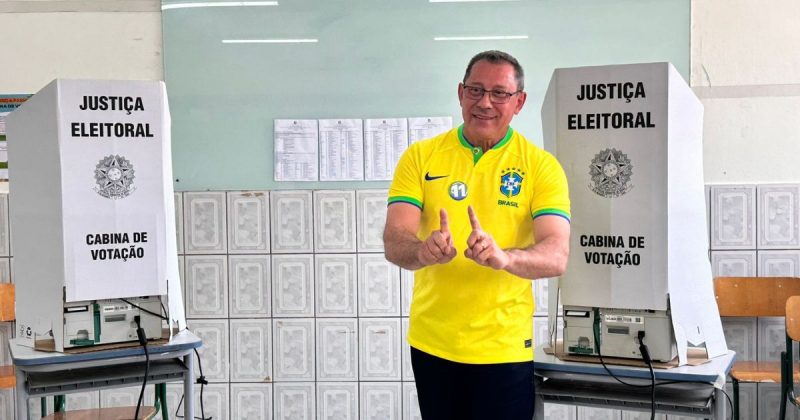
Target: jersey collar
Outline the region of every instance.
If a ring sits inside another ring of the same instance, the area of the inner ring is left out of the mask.
[[[463,132],[463,124],[458,127],[457,131],[459,140],[461,145],[469,149],[473,157],[473,163],[477,163],[484,154],[483,150],[480,147],[474,146],[464,137]],[[508,130],[505,136],[498,143],[493,146],[490,150],[494,150],[498,149],[502,147],[509,142],[514,132],[513,128],[509,126]]]

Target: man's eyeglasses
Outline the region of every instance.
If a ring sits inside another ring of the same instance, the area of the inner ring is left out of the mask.
[[[463,90],[466,97],[471,100],[481,100],[487,92],[491,102],[497,104],[503,104],[509,102],[510,98],[522,91],[508,92],[497,90],[489,90],[476,86],[470,86],[463,84]]]

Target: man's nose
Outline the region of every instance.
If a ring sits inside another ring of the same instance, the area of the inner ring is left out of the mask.
[[[477,101],[477,105],[482,108],[492,108],[493,104],[490,99],[491,92],[490,91],[486,91],[479,101]]]

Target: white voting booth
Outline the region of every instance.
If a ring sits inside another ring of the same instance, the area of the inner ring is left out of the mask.
[[[10,213],[17,299],[17,339],[21,343],[38,348],[61,351],[65,348],[136,340],[134,317],[139,316],[148,338],[161,337],[161,320],[140,310],[136,305],[162,315],[162,303],[168,310],[171,327],[185,328],[177,256],[170,142],[170,120],[164,82],[138,81],[54,80],[7,118],[9,165]]]
[[[687,346],[705,346],[709,358],[725,354],[727,348],[714,295],[711,269],[708,257],[708,239],[704,193],[702,131],[703,106],[675,69],[669,62],[560,69],[555,70],[542,109],[545,148],[554,153],[563,166],[569,182],[571,203],[571,254],[566,272],[560,279],[561,300],[564,306],[564,351],[575,354],[596,354],[596,341],[601,342],[603,356],[639,357],[638,336],[644,332],[644,339],[654,360],[670,360],[677,354],[680,364],[687,363]]]

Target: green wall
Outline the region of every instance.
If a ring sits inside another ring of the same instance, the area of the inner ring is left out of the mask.
[[[455,126],[461,123],[456,91],[470,56],[487,49],[502,49],[516,56],[525,68],[528,103],[511,125],[541,146],[540,106],[553,68],[658,61],[671,61],[687,81],[689,74],[690,0],[530,0],[486,2],[436,3],[420,0],[280,0],[277,7],[216,7],[171,9],[163,11],[164,63],[172,120],[173,166],[176,190],[386,188],[389,182],[275,182],[273,172],[273,118],[372,118],[452,115]],[[262,39],[267,38],[315,38],[318,43],[294,44],[222,44],[222,39]],[[527,35],[525,40],[473,41],[433,41],[434,36],[494,36],[499,35]]]

